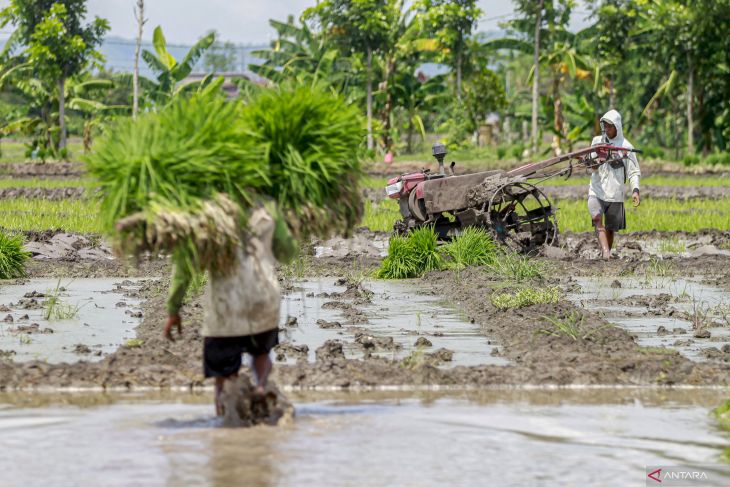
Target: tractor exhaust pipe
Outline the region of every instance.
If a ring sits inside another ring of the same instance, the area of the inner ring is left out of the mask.
[[[445,145],[437,142],[432,145],[432,154],[438,162],[439,166],[439,175],[445,175],[444,161],[445,155],[446,157],[447,151]]]

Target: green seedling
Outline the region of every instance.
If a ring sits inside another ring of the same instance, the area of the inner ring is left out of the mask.
[[[144,341],[138,338],[128,339],[124,344],[125,348],[138,348],[142,346],[144,342]]]
[[[493,293],[490,299],[493,305],[500,310],[504,310],[514,308],[520,308],[536,304],[553,303],[558,302],[561,296],[561,292],[559,287],[548,287],[544,288],[523,288],[514,293]]]
[[[43,318],[46,320],[61,320],[72,319],[78,316],[78,314],[82,306],[65,303],[61,300],[61,293],[63,289],[59,278],[55,289],[47,291],[47,297],[44,303]]]

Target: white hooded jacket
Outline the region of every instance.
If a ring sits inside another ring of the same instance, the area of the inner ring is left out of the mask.
[[[623,161],[625,167],[613,169],[609,164],[603,164],[593,171],[589,187],[589,195],[608,202],[623,202],[625,195],[624,179],[628,180],[632,191],[639,188],[641,172],[635,153],[629,153]],[[633,149],[633,145],[623,137],[621,115],[615,110],[610,110],[600,119],[614,125],[618,131],[616,137],[608,140],[611,145]],[[595,136],[592,142],[591,146],[607,142],[600,136]]]

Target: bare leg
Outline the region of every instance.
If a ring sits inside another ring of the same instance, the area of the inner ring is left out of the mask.
[[[603,224],[603,215],[600,214],[593,218],[593,223],[595,227],[598,238],[599,244],[601,248],[602,252],[602,256],[605,260],[610,258],[610,249],[607,232]]]
[[[606,234],[608,243],[609,250],[611,250],[612,249],[614,240],[615,232],[611,230],[606,230]]]
[[[224,381],[227,379],[224,377],[215,377],[215,404],[216,416],[223,416],[223,407],[221,401],[221,394],[223,389]]]
[[[233,374],[227,377],[215,377],[215,400],[216,416],[223,416],[224,412],[223,405],[221,401],[221,396],[224,386],[225,382],[229,380],[235,380],[238,376],[238,374]]]
[[[264,391],[272,365],[269,354],[255,355],[252,361],[253,368],[256,376],[256,382],[255,393],[262,395]]]

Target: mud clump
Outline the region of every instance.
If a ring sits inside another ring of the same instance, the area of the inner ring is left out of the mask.
[[[340,359],[345,359],[343,348],[343,343],[339,340],[327,340],[323,345],[316,349],[315,353],[316,361],[321,362],[328,362]]]
[[[89,354],[92,352],[90,348],[87,345],[83,344],[78,344],[74,346],[73,352],[77,354]]]
[[[285,327],[290,328],[294,327],[298,327],[298,317],[288,316],[285,323]]]
[[[9,314],[2,320],[6,323],[13,323],[14,321],[14,320],[12,315]]]
[[[433,352],[426,355],[435,364],[439,364],[445,362],[450,362],[453,360],[453,356],[454,352],[451,350],[445,348],[441,348]]]
[[[329,321],[322,319],[318,319],[316,322],[319,328],[324,329],[337,329],[342,328],[342,324],[340,322],[334,321]]]
[[[415,341],[414,345],[415,347],[422,348],[432,347],[433,345],[431,341],[424,337],[420,337]]]
[[[294,407],[279,390],[274,383],[270,381],[265,388],[263,396],[254,394],[254,388],[248,376],[243,375],[234,380],[226,381],[221,396],[221,403],[223,407],[223,425],[229,427],[247,427],[261,424],[272,425],[278,425],[290,422],[294,416]]]
[[[306,344],[296,345],[289,343],[280,343],[274,350],[276,354],[276,360],[280,362],[285,361],[289,357],[294,358],[297,362],[302,361],[306,361],[308,357],[309,348]]]
[[[39,323],[33,323],[29,325],[19,325],[16,327],[9,330],[12,332],[17,333],[34,334],[38,333],[45,334],[51,334],[55,332],[50,328],[45,328],[41,329]]]
[[[711,338],[711,333],[709,330],[705,329],[699,329],[701,330],[696,330],[693,335],[696,338],[706,339]]]
[[[14,350],[4,350],[0,349],[0,361],[9,360],[7,361],[12,360],[12,357],[17,354]]]
[[[378,337],[364,333],[356,333],[355,338],[355,343],[359,344],[363,348],[367,350],[373,350],[396,351],[402,349],[402,346],[394,341],[393,337]]]

